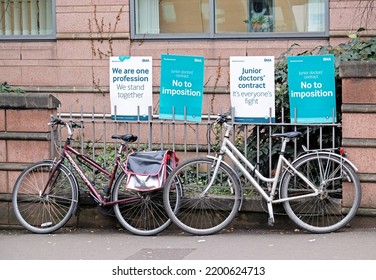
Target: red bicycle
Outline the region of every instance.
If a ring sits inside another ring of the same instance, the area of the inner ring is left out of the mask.
[[[174,152],[170,151],[136,152],[147,158],[143,163],[150,164],[154,161],[159,164],[154,174],[138,174],[130,169],[124,155],[129,152],[128,144],[137,140],[137,136],[131,134],[115,135],[111,138],[121,140],[120,146],[117,151],[111,173],[94,160],[79,152],[71,146],[74,128],[81,128],[79,124],[72,122],[65,122],[59,118],[51,118],[51,126],[60,125],[65,126],[67,130],[67,138],[58,159],[41,161],[33,164],[24,170],[19,176],[15,184],[12,196],[13,207],[15,215],[22,226],[34,233],[51,233],[63,227],[76,212],[78,208],[81,192],[91,196],[100,207],[112,209],[121,225],[133,234],[142,235],[155,235],[167,228],[171,222],[164,208],[162,183],[173,168],[178,163]],[[89,179],[82,166],[88,167],[107,181],[106,187],[98,186]],[[135,181],[146,180],[154,182],[152,187],[147,186],[144,181],[142,189],[134,185]],[[82,191],[78,178],[81,178],[80,183],[87,186],[87,191]],[[127,159],[134,153],[129,153]],[[133,180],[136,175],[137,180]]]

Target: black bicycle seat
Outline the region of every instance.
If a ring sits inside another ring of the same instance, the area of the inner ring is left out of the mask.
[[[129,143],[134,142],[136,141],[138,137],[136,135],[130,134],[125,134],[121,135],[112,135],[112,139],[120,139],[124,141],[125,142]]]

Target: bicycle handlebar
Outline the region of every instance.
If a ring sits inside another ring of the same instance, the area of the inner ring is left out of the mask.
[[[50,122],[48,124],[53,126],[56,125],[68,125],[72,128],[81,128],[84,127],[79,124],[73,122],[69,123],[64,122],[61,118],[58,118],[52,117]]]
[[[51,117],[51,121],[47,124],[49,125],[53,125],[51,126],[58,125],[65,125],[65,124],[62,119],[53,117]]]
[[[216,120],[215,119],[215,123],[224,124],[222,123],[227,123],[228,118],[228,114],[218,114],[218,116]]]

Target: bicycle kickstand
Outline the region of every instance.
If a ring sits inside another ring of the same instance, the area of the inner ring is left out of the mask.
[[[268,226],[274,226],[274,222],[275,222],[273,210],[272,203],[273,202],[269,201],[268,200],[267,205],[269,215],[268,222]]]

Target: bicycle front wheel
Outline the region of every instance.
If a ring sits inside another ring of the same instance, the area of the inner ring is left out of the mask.
[[[124,173],[121,173],[115,185],[113,193],[113,201],[123,200],[121,202],[114,205],[114,211],[118,220],[122,226],[133,234],[145,236],[155,235],[166,229],[171,223],[171,221],[164,208],[163,199],[163,189],[159,189],[148,191],[139,191],[126,188],[128,174]],[[168,165],[168,173],[172,170]]]
[[[204,158],[190,160],[178,166],[173,171],[167,179],[164,190],[164,202],[166,210],[173,222],[181,229],[191,234],[198,235],[207,235],[217,233],[229,225],[233,220],[237,214],[241,198],[239,180],[233,170],[223,163],[220,164],[217,174],[213,174],[216,162],[214,159]],[[207,188],[213,177],[214,181],[208,189]]]
[[[314,193],[313,189],[308,186],[298,174],[288,170],[282,183],[281,194],[282,198],[294,199],[284,202],[284,207],[286,212],[293,222],[304,229],[314,233],[326,233],[336,231],[348,224],[355,215],[360,204],[361,196],[361,188],[360,181],[356,172],[351,165],[345,162],[341,157],[328,153],[319,153],[306,156],[298,159],[294,165],[298,172],[303,174],[307,179],[315,185],[318,190],[318,194],[314,196],[305,196]],[[304,196],[299,199],[298,196]]]
[[[50,233],[55,231],[64,226],[73,214],[78,202],[78,188],[69,169],[62,164],[52,173],[54,162],[49,160],[36,163],[25,169],[19,176],[15,184],[12,196],[12,202],[15,215],[21,225],[30,231],[36,233]]]

